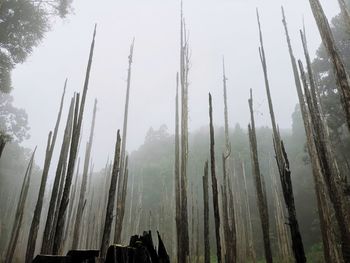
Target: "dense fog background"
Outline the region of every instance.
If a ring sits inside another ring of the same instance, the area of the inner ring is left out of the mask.
[[[39,166],[43,165],[45,146],[49,130],[53,129],[65,78],[69,77],[65,112],[68,106],[67,100],[73,92],[82,90],[88,52],[94,23],[98,24],[96,46],[83,126],[84,131],[82,142],[86,141],[91,120],[94,97],[98,99],[98,109],[93,151],[95,170],[103,167],[108,155],[112,157],[116,130],[122,128],[126,83],[127,59],[131,42],[135,36],[135,50],[132,77],[127,148],[129,152],[136,149],[143,143],[147,131],[151,126],[157,130],[161,124],[166,124],[171,134],[174,129],[174,113],[175,75],[179,67],[179,44],[180,2],[173,0],[134,0],[124,1],[106,0],[102,2],[89,0],[77,0],[73,2],[74,14],[62,21],[58,20],[40,45],[27,60],[24,64],[17,66],[13,74],[13,79],[15,106],[23,108],[28,112],[31,138],[22,144],[31,148],[38,144],[36,162]],[[194,131],[208,123],[207,96],[209,90],[213,95],[215,124],[222,126],[223,121],[222,72],[222,56],[225,56],[228,85],[228,97],[231,127],[237,122],[245,129],[249,119],[247,98],[251,87],[254,91],[257,126],[270,125],[262,71],[258,51],[258,35],[255,8],[259,7],[270,76],[271,87],[277,120],[281,128],[291,128],[291,115],[294,110],[297,99],[281,19],[281,4],[285,7],[291,37],[297,58],[302,56],[299,32],[304,17],[310,49],[313,55],[321,42],[308,1],[302,0],[289,1],[285,0],[230,0],[185,0],[184,5],[184,13],[190,37],[191,61],[189,96],[189,130]],[[322,3],[329,18],[339,12],[337,2],[323,0]],[[61,142],[62,126],[58,141]]]

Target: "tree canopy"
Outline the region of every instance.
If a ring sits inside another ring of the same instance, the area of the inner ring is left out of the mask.
[[[28,133],[29,129],[28,124],[28,117],[26,113],[23,109],[19,109],[13,106],[13,98],[11,95],[0,92],[0,134],[6,136],[8,140],[12,140],[19,143],[26,139],[30,137]]]
[[[33,50],[40,42],[43,38],[46,32],[50,29],[50,25],[54,17],[64,18],[71,9],[71,0],[54,0],[50,1],[26,0],[5,0],[0,2],[0,91],[9,93],[12,89],[11,78],[11,72],[17,63],[23,63],[27,57],[31,54]]]

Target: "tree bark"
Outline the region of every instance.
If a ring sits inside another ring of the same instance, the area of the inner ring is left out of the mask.
[[[44,165],[38,197],[34,212],[29,234],[25,262],[30,263],[33,259],[34,254],[35,250],[37,236],[39,228],[43,202],[47,180],[48,174],[55,145],[63,108],[65,94],[67,82],[66,79],[64,86],[63,94],[62,94],[59,111],[54,130],[53,135],[50,131],[47,147]]]
[[[264,192],[263,187],[263,181],[262,176],[260,171],[258,154],[257,147],[257,143],[254,118],[253,105],[252,91],[250,91],[250,96],[249,103],[251,118],[251,124],[248,125],[249,136],[250,142],[250,147],[252,167],[252,174],[254,175],[258,206],[261,224],[263,235],[265,256],[266,262],[271,263],[273,262],[273,259],[271,249],[271,244],[269,234],[269,216],[267,203],[267,199]]]
[[[252,222],[250,208],[249,202],[249,198],[247,186],[245,169],[243,169],[244,189],[245,193],[245,197],[246,201],[245,202],[246,206],[245,207],[247,218],[248,223],[247,221],[248,228],[247,226],[248,238],[248,248],[250,260],[253,262],[251,263],[255,263],[257,262],[256,258],[256,254],[254,245],[253,232]]]
[[[32,174],[32,170],[34,163],[34,157],[36,149],[33,152],[27,167],[23,181],[19,199],[17,206],[13,225],[10,238],[6,252],[6,257],[5,255],[4,263],[11,263],[13,259],[13,257],[17,244],[18,238],[20,231],[22,223],[24,212],[25,205],[27,198],[30,181],[31,176]]]
[[[271,120],[273,132],[273,140],[276,157],[276,162],[278,167],[283,193],[284,199],[288,212],[289,224],[292,242],[292,247],[295,259],[297,263],[302,263],[306,262],[306,259],[302,240],[297,219],[296,214],[293,190],[291,178],[291,173],[288,160],[287,155],[284,149],[284,146],[277,129],[270,90],[267,71],[267,66],[264,48],[263,44],[263,40],[259,16],[257,11],[257,16],[259,28],[260,38],[260,57],[264,74],[265,81],[265,85],[268,101]]]
[[[326,16],[320,3],[319,0],[309,0],[312,11],[320,33],[322,41],[328,53],[333,65],[334,73],[340,97],[341,102],[345,113],[348,128],[350,131],[350,80],[348,75],[346,71],[345,65],[338,49],[335,43],[333,35]]]
[[[204,174],[202,178],[203,182],[203,190],[204,210],[204,263],[210,263],[210,249],[209,228],[209,195],[208,190],[209,192],[208,185],[208,161],[205,162],[204,170]]]
[[[180,219],[181,225],[181,240],[180,247],[181,245],[180,254],[180,263],[189,263],[189,238],[188,215],[187,187],[188,181],[187,175],[188,161],[188,83],[189,61],[188,46],[186,30],[184,23],[184,20],[181,6],[181,23],[180,34],[181,32],[180,41],[180,74],[181,96],[181,138],[180,136],[181,144],[181,151],[180,174],[180,182],[181,190],[180,188],[181,204],[181,215]]]
[[[67,207],[69,202],[69,197],[73,174],[76,160],[77,152],[81,130],[86,98],[89,82],[94,49],[95,44],[96,26],[95,27],[91,44],[88,62],[84,84],[83,92],[81,102],[79,106],[79,98],[77,101],[75,111],[75,116],[73,132],[70,150],[70,154],[67,171],[64,190],[61,202],[59,208],[58,220],[57,222],[55,235],[53,249],[53,254],[58,254],[61,248],[66,216],[65,217]],[[79,109],[79,114],[77,113]]]
[[[302,63],[299,59],[299,66],[304,86],[304,90],[310,114],[310,118],[312,123],[313,137],[317,150],[317,154],[324,180],[328,190],[329,197],[333,206],[336,218],[339,228],[339,232],[341,244],[342,255],[345,262],[350,262],[350,234],[349,223],[347,215],[348,211],[348,204],[339,186],[339,177],[335,176],[334,169],[332,166],[332,162],[330,158],[330,153],[324,143],[324,130],[320,124],[321,120],[317,116],[317,109],[313,105],[310,92],[307,83]]]
[[[215,158],[215,148],[214,129],[213,125],[212,108],[212,98],[210,92],[209,95],[209,108],[210,130],[210,146],[211,168],[212,189],[213,195],[213,206],[214,210],[215,226],[216,239],[217,255],[217,262],[220,263],[222,262],[221,247],[220,226],[220,214],[219,209],[218,192],[218,188],[216,175]]]
[[[118,129],[117,136],[117,143],[116,141],[114,160],[110,186],[109,191],[106,214],[102,239],[100,252],[100,256],[101,258],[105,258],[109,244],[113,218],[113,213],[115,201],[117,182],[118,177],[120,169],[120,146],[121,142],[120,133]]]
[[[76,217],[74,225],[72,249],[77,249],[78,247],[79,242],[80,238],[80,226],[83,216],[83,206],[86,196],[86,191],[88,175],[90,161],[92,148],[93,138],[95,125],[97,106],[97,99],[95,99],[93,111],[93,115],[92,120],[90,132],[89,139],[87,143],[86,148],[84,163],[82,178],[81,186],[80,191]]]
[[[181,254],[182,256],[181,247],[181,209],[180,188],[181,190],[180,181],[180,152],[179,123],[179,105],[178,101],[179,101],[178,97],[179,75],[177,72],[176,79],[176,86],[175,109],[175,165],[174,169],[175,181],[175,207],[176,205],[175,212],[176,234],[177,240],[176,238],[177,244],[176,242],[177,252],[176,250],[177,256],[177,262],[181,262]]]
[[[292,66],[296,89],[297,91],[301,113],[304,125],[307,142],[308,150],[311,162],[317,200],[322,237],[324,249],[323,249],[326,262],[340,262],[338,247],[336,241],[334,229],[332,222],[331,208],[329,204],[330,201],[326,194],[327,190],[323,179],[323,175],[321,170],[319,161],[317,157],[317,153],[316,146],[313,139],[313,132],[311,126],[309,113],[305,101],[299,76],[297,63],[293,53],[286,20],[283,8],[282,9],[283,25],[284,25],[287,43]],[[309,56],[307,56],[307,60],[309,61]]]
[[[46,222],[44,230],[43,239],[41,249],[41,254],[51,254],[52,250],[52,240],[49,238],[52,236],[54,217],[57,207],[59,192],[60,187],[61,187],[64,176],[64,166],[66,165],[68,154],[69,148],[69,144],[71,137],[72,124],[73,116],[74,102],[74,98],[72,98],[70,106],[65,129],[64,136],[61,148],[59,160],[57,165],[55,177],[51,195],[48,211]]]
[[[271,160],[269,160],[269,165],[270,175],[272,182],[272,190],[275,209],[275,218],[278,244],[280,261],[287,263],[291,262],[293,256],[292,254],[288,232],[285,221],[286,216],[281,202],[282,197],[281,196],[277,184],[277,179],[273,169]]]
[[[120,174],[118,180],[117,202],[116,206],[117,208],[116,212],[115,231],[114,243],[118,244],[120,241],[121,233],[117,233],[116,230],[121,231],[122,227],[122,223],[121,214],[123,209],[122,204],[122,200],[124,181],[125,178],[124,173],[125,168],[124,166],[125,158],[127,130],[128,118],[129,98],[130,94],[131,76],[131,66],[133,61],[134,39],[130,47],[130,53],[128,57],[129,63],[128,69],[127,84],[125,104],[124,115],[123,129],[122,142],[121,151],[120,170]]]
[[[123,223],[125,211],[125,204],[127,191],[128,175],[128,156],[126,156],[124,168],[124,175],[123,184],[121,188],[121,190],[119,206],[118,212],[116,216],[115,234],[114,237],[114,243],[117,244],[121,242],[121,235],[123,227]]]

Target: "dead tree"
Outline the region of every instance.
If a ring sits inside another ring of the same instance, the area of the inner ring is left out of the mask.
[[[335,215],[338,225],[341,244],[342,255],[345,262],[350,262],[350,249],[349,242],[350,238],[349,227],[349,223],[347,215],[348,211],[347,209],[348,205],[345,197],[339,186],[339,177],[333,177],[334,173],[334,167],[332,167],[332,163],[329,157],[330,154],[326,147],[322,141],[322,137],[324,137],[324,130],[320,124],[320,120],[317,116],[317,110],[312,102],[310,91],[307,83],[305,74],[302,63],[299,59],[299,66],[301,73],[301,77],[303,81],[306,98],[310,114],[310,118],[312,123],[312,128],[318,157],[325,183],[327,187],[329,196],[334,209]]]
[[[273,165],[272,167],[272,162],[269,158],[269,170],[270,176],[272,180],[272,190],[274,203],[275,213],[275,218],[277,237],[279,253],[279,257],[282,262],[291,262],[292,257],[292,253],[290,243],[287,227],[285,223],[285,214],[284,209],[281,202],[282,198],[277,184],[277,178],[274,172]]]
[[[69,148],[69,144],[71,137],[72,124],[73,116],[74,102],[74,98],[72,98],[67,119],[65,130],[58,163],[57,165],[55,177],[50,200],[46,222],[44,230],[43,239],[41,249],[41,254],[50,254],[52,250],[52,238],[51,240],[52,235],[54,218],[55,213],[57,209],[57,205],[59,198],[59,190],[63,184],[63,179],[65,174],[65,170],[64,168],[66,165],[68,154]]]
[[[79,243],[80,233],[80,226],[83,215],[83,207],[86,196],[86,191],[88,175],[90,161],[92,148],[93,139],[95,124],[96,117],[97,103],[97,99],[95,99],[93,111],[93,115],[92,120],[90,132],[89,139],[86,145],[86,147],[84,163],[81,186],[79,197],[75,222],[74,224],[73,237],[72,249],[77,249]]]
[[[196,261],[197,263],[201,262],[200,259],[200,217],[199,210],[198,193],[198,186],[197,189],[196,206],[196,238],[197,236],[196,243]]]
[[[190,210],[191,214],[190,216],[191,224],[191,238],[190,257],[190,262],[195,262],[195,257],[194,259],[195,253],[195,242],[196,244],[195,236],[195,215],[194,217],[195,212],[194,195],[193,181],[192,183],[191,181],[191,188],[190,192],[191,196],[191,206]]]
[[[315,143],[313,139],[313,133],[310,121],[310,116],[305,100],[300,79],[299,76],[297,63],[293,53],[286,20],[283,8],[282,9],[283,25],[284,25],[287,43],[292,66],[296,89],[298,96],[300,109],[304,125],[307,143],[308,151],[311,160],[312,170],[315,186],[316,198],[317,196],[318,211],[320,222],[324,250],[324,257],[327,262],[339,262],[339,253],[335,237],[334,227],[332,222],[331,209],[332,209],[329,204],[329,198],[327,195],[327,189],[325,185],[319,161],[317,157],[317,151]]]
[[[34,212],[29,234],[26,253],[25,262],[30,263],[33,259],[40,222],[41,214],[43,203],[48,174],[55,145],[63,108],[65,94],[67,82],[67,79],[64,84],[64,88],[63,93],[61,99],[60,106],[56,122],[54,129],[53,136],[51,131],[50,131],[48,140],[43,171],[40,185],[38,197]]]
[[[243,169],[244,190],[245,194],[245,212],[247,216],[247,222],[248,228],[247,226],[248,248],[248,252],[250,259],[253,262],[251,263],[255,263],[257,262],[256,258],[256,254],[254,245],[253,232],[252,222],[250,208],[249,202],[249,198],[247,186],[245,169]]]
[[[129,97],[130,93],[131,75],[131,66],[133,61],[134,39],[130,47],[130,53],[128,57],[129,63],[128,69],[127,84],[126,96],[124,114],[123,132],[122,139],[120,169],[120,174],[118,180],[118,189],[117,196],[116,213],[115,228],[114,243],[120,243],[123,219],[121,215],[123,212],[124,208],[122,203],[124,182],[125,178],[124,173],[125,168],[124,165],[125,159],[126,143],[127,129],[128,117]]]
[[[281,182],[284,199],[288,212],[288,217],[291,236],[292,242],[292,247],[295,259],[297,263],[301,263],[306,262],[306,260],[303,243],[299,229],[299,225],[297,220],[296,213],[293,189],[291,178],[291,173],[288,160],[287,155],[284,148],[283,142],[281,139],[278,131],[274,113],[268,77],[267,69],[267,65],[265,53],[263,44],[263,40],[259,16],[257,11],[257,17],[259,29],[260,43],[259,51],[260,55],[260,58],[264,75],[266,92],[267,96],[273,133],[273,141],[277,164]]]
[[[117,212],[117,220],[115,228],[114,243],[120,243],[123,223],[125,211],[125,207],[127,191],[128,177],[128,157],[126,154],[124,169],[124,175],[123,184],[121,188],[120,201],[119,206],[119,216]]]
[[[236,229],[235,212],[234,205],[234,201],[233,194],[230,181],[227,175],[227,160],[230,155],[229,151],[225,156],[224,152],[222,155],[223,171],[224,176],[223,180],[222,195],[222,206],[223,210],[222,214],[223,218],[223,222],[224,238],[226,250],[225,257],[225,262],[233,262],[233,263],[237,261],[237,250]]]
[[[333,64],[334,73],[340,97],[341,102],[345,113],[348,128],[350,131],[350,80],[348,75],[346,71],[345,65],[342,58],[340,53],[335,43],[332,32],[325,14],[319,0],[309,0],[313,14],[317,24],[321,37],[323,43]]]
[[[75,178],[74,182],[72,186],[72,190],[70,194],[70,199],[69,197],[70,202],[68,207],[67,216],[68,220],[72,226],[73,224],[74,226],[74,221],[76,213],[76,200],[75,196],[78,191],[78,183],[80,168],[80,158],[78,158],[76,170],[75,174]],[[65,228],[64,235],[64,243],[69,247],[71,247],[70,242],[72,238],[72,233],[70,233],[70,229],[68,223]],[[57,215],[55,215],[55,218],[59,217],[58,216],[58,211],[56,210]],[[57,219],[56,218],[56,223],[53,225],[57,224]]]
[[[349,213],[350,209],[348,197],[345,195],[343,190],[346,185],[338,168],[337,162],[330,142],[329,136],[321,111],[317,95],[316,86],[312,71],[311,62],[308,50],[305,32],[300,31],[307,65],[310,89],[308,87],[302,63],[299,60],[299,66],[304,87],[304,91],[312,125],[313,136],[316,147],[318,153],[318,157],[324,181],[327,187],[330,200],[333,206],[336,220],[337,220],[340,232],[341,248],[343,256],[345,262],[350,262],[350,217]]]
[[[227,96],[227,79],[225,71],[225,63],[223,58],[223,88],[224,106],[224,114],[225,126],[224,130],[225,134],[225,143],[226,151],[228,152],[231,146],[230,147],[229,134],[229,130],[228,115]]]
[[[175,193],[175,214],[176,232],[177,262],[180,262],[182,253],[181,252],[181,223],[180,218],[181,220],[181,209],[180,188],[181,190],[180,181],[180,146],[179,123],[179,105],[178,101],[179,101],[178,95],[179,79],[179,75],[177,72],[176,79],[176,86],[175,109],[175,158],[174,173],[175,179],[174,177]]]
[[[62,243],[63,236],[65,223],[66,219],[66,209],[68,205],[69,201],[69,197],[70,191],[75,165],[82,123],[85,106],[86,97],[88,88],[94,49],[95,42],[96,28],[96,24],[95,26],[89,56],[84,85],[82,97],[80,105],[79,104],[79,96],[77,96],[73,125],[72,138],[71,142],[69,159],[64,189],[61,202],[60,201],[58,219],[56,227],[53,249],[53,254],[59,253]]]
[[[209,108],[210,130],[210,146],[211,168],[212,189],[213,199],[213,204],[215,223],[216,242],[217,250],[217,262],[220,263],[222,262],[221,249],[220,225],[220,214],[219,210],[218,191],[216,172],[215,161],[215,148],[214,129],[213,125],[212,108],[212,98],[210,92],[209,95]]]
[[[128,235],[132,234],[132,223],[133,219],[132,216],[134,205],[133,207],[134,195],[135,178],[135,175],[132,175],[131,192],[130,199],[129,212],[128,225],[128,230],[126,234]]]
[[[101,244],[100,255],[100,257],[105,258],[109,244],[110,240],[111,228],[112,230],[113,213],[115,201],[117,184],[117,180],[119,175],[120,167],[120,150],[121,142],[120,133],[118,129],[117,136],[117,140],[116,142],[114,158],[113,167],[110,185],[108,198],[107,205],[105,220],[103,232]]]
[[[235,217],[236,237],[236,255],[237,253],[236,260],[238,262],[246,262],[249,250],[248,243],[248,232],[246,219],[246,215],[244,210],[245,208],[245,200],[244,193],[242,185],[243,177],[244,172],[245,172],[243,163],[240,157],[235,160],[234,158],[231,162],[230,165],[233,171],[231,177],[232,178],[228,177],[229,181],[228,180],[229,191],[233,191],[233,197],[235,208],[231,217]],[[232,179],[232,183],[230,182]]]
[[[12,262],[18,239],[22,223],[24,212],[25,205],[28,193],[29,186],[32,173],[32,169],[34,164],[34,157],[36,149],[37,148],[35,148],[30,159],[26,170],[21,189],[20,195],[17,206],[14,220],[11,233],[10,239],[7,247],[5,256],[4,263],[10,263]]]
[[[96,206],[94,201],[98,199],[98,198],[99,197],[95,198],[95,189],[96,184],[92,182],[93,177],[94,165],[91,160],[91,162],[89,176],[89,186],[87,190],[87,195],[86,200],[89,200],[89,206],[86,213],[85,214],[85,220],[87,227],[83,233],[81,235],[85,234],[86,235],[85,242],[85,248],[90,250],[93,246],[93,240],[96,235],[95,226],[98,220],[97,219],[98,213],[97,213],[99,206]],[[83,241],[83,238],[79,238],[81,239],[80,243],[84,242]]]
[[[113,160],[109,161],[109,158],[108,158],[105,169],[105,179],[103,188],[103,197],[102,216],[106,214],[108,198],[109,194],[109,190],[112,173],[113,164]],[[100,231],[102,234],[104,229],[104,226],[101,222]]]
[[[256,190],[258,207],[260,218],[263,235],[264,247],[266,262],[271,263],[273,262],[273,259],[271,249],[271,245],[269,233],[269,216],[267,202],[267,198],[264,191],[263,186],[263,181],[262,176],[260,170],[258,154],[257,147],[257,143],[255,125],[253,106],[252,90],[250,90],[250,94],[249,105],[251,117],[251,124],[248,125],[249,138],[250,144],[251,161],[252,167],[252,173],[254,177]]]
[[[226,250],[225,255],[225,262],[236,262],[237,258],[236,235],[236,225],[234,213],[234,203],[230,203],[228,190],[227,186],[231,187],[228,183],[228,177],[230,173],[229,166],[228,164],[230,159],[231,151],[231,146],[229,138],[228,110],[227,103],[227,80],[225,70],[225,64],[223,59],[223,91],[224,103],[225,137],[225,153],[222,154],[223,170],[223,176],[222,199],[222,203],[223,209],[222,213],[223,217],[223,225],[225,246]],[[229,216],[229,211],[233,215],[230,223]]]
[[[204,209],[204,263],[210,263],[210,249],[209,228],[209,195],[208,190],[209,192],[208,182],[209,178],[208,177],[208,161],[205,162],[204,170],[204,174],[202,178],[203,182],[203,189]]]
[[[188,214],[187,187],[188,189],[187,167],[188,169],[188,90],[189,82],[188,84],[189,62],[189,53],[188,42],[184,20],[182,12],[182,6],[181,6],[180,51],[180,76],[181,98],[181,124],[180,141],[181,145],[180,162],[180,197],[181,202],[180,211],[180,221],[181,229],[180,227],[181,235],[180,245],[181,247],[180,251],[179,261],[184,263],[189,262],[189,237]]]
[[[140,231],[140,225],[141,217],[143,210],[143,201],[142,197],[143,193],[143,180],[142,182],[139,186],[138,199],[139,197],[138,201],[137,210],[137,214],[134,226],[134,233],[139,233]]]

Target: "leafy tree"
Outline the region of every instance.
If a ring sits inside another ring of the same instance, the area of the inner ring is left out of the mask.
[[[71,2],[73,0],[36,0],[32,1],[28,0],[4,0],[0,2],[0,91],[9,93],[12,88],[11,81],[11,72],[17,63],[23,63],[27,57],[40,42],[43,38],[45,33],[49,30],[51,22],[54,17],[59,17],[64,18],[70,10]]]
[[[29,137],[28,130],[29,130],[28,123],[28,118],[26,112],[22,109],[18,109],[12,105],[13,99],[11,95],[0,92],[0,158],[7,142],[12,140],[17,143],[21,142]]]
[[[7,138],[19,143],[25,139],[29,138],[28,130],[29,132],[28,122],[28,118],[26,113],[23,109],[19,109],[13,106],[13,97],[8,94],[0,93],[0,134],[6,134]]]

